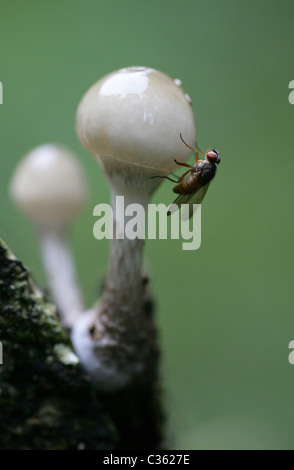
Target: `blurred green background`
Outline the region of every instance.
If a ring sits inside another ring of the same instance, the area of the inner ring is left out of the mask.
[[[96,299],[99,283],[107,267],[108,241],[96,241],[92,234],[94,204],[108,201],[109,189],[98,165],[79,143],[74,128],[76,108],[84,92],[96,81],[107,73],[125,66],[143,65],[155,68],[182,80],[184,90],[192,97],[199,145],[203,148],[214,147],[220,150],[222,161],[202,208],[202,246],[197,252],[182,251],[180,241],[147,241],[145,254],[158,304],[158,316],[163,352],[162,368],[171,449],[293,449],[294,401],[294,367],[288,363],[288,344],[294,337],[293,288],[293,145],[294,107],[288,100],[290,80],[294,80],[294,59],[294,0],[208,0],[153,0],[139,2],[135,0],[51,0],[1,1],[0,6],[0,79],[3,85],[3,103],[0,107],[0,235],[32,270],[39,284],[46,283],[36,243],[36,237],[29,222],[21,216],[9,199],[7,189],[12,172],[20,157],[34,146],[50,141],[63,143],[76,152],[85,169],[91,192],[90,201],[73,228],[72,245],[88,307]],[[172,185],[165,182],[152,201],[170,203],[173,196]]]

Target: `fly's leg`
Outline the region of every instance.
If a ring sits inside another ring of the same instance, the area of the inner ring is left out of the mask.
[[[183,179],[188,173],[192,172],[193,168],[192,166],[192,168],[188,170],[182,175],[181,176],[178,180],[177,183],[180,183]]]
[[[193,169],[193,166],[190,165],[186,163],[178,162],[176,159],[174,160],[177,165],[186,167],[188,168]]]
[[[199,160],[198,158],[199,154],[197,151],[195,155],[195,160],[196,164],[200,163],[204,160]]]
[[[172,182],[176,183],[178,182],[174,180],[167,176],[160,176],[154,175],[156,176],[152,176],[150,179],[158,178],[167,179]]]
[[[180,137],[182,141],[186,146],[187,147],[195,153],[195,159],[196,163],[201,163],[202,161],[203,160],[198,160],[198,152],[195,151],[192,147],[187,144],[183,138],[181,133],[180,132]],[[202,152],[201,152],[196,143],[196,146],[200,152],[203,156],[207,156]]]
[[[167,176],[154,176],[149,179],[158,178],[163,178],[167,179],[172,182],[177,184],[180,183],[187,174],[192,171],[193,167],[192,167],[187,171],[180,177],[179,178],[178,180],[174,180]]]

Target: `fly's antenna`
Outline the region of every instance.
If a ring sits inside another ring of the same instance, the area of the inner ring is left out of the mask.
[[[183,143],[191,150],[196,154],[196,152],[192,147],[187,144],[183,138],[181,133],[180,132],[180,137]],[[201,151],[197,144],[197,143],[196,141],[195,145],[199,152],[204,156],[206,156],[206,154]]]
[[[187,147],[195,153],[196,153],[194,149],[186,143],[182,136],[181,132],[180,135],[180,137],[182,141],[186,146]]]
[[[198,145],[196,141],[195,145],[198,150],[202,155],[206,157],[206,154],[200,150],[200,149]]]

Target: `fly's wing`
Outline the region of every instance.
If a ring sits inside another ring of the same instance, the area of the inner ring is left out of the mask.
[[[189,218],[192,217],[193,213],[193,204],[201,204],[204,197],[208,189],[210,182],[208,182],[208,183],[200,188],[197,192],[192,194],[191,197],[188,202],[189,204]]]
[[[192,196],[192,194],[180,194],[175,200],[169,207],[168,210],[167,215],[170,215],[178,210],[181,206],[181,204],[186,204],[190,203],[188,201]]]
[[[201,187],[196,191],[194,193],[188,194],[180,194],[171,205],[168,210],[168,215],[170,215],[180,208],[182,203],[183,204],[189,204],[189,218],[192,217],[193,213],[193,204],[201,204],[202,201],[206,193],[210,183],[209,181],[207,184]]]

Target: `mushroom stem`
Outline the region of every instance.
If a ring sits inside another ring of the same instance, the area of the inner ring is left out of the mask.
[[[150,353],[154,349],[156,341],[153,322],[144,310],[146,298],[146,276],[142,276],[142,256],[144,240],[138,238],[130,239],[123,235],[128,221],[124,214],[123,208],[117,206],[117,196],[122,196],[122,191],[118,191],[112,186],[112,203],[114,218],[114,236],[111,242],[109,262],[106,282],[101,302],[78,321],[74,326],[72,337],[75,348],[82,362],[96,384],[97,388],[104,391],[115,391],[124,387],[134,380],[137,375],[143,373],[149,367]],[[125,209],[131,203],[141,204],[144,209],[148,206],[149,196],[135,192],[124,195],[124,203]]]
[[[120,351],[119,363],[122,358],[121,352],[125,349],[125,368],[129,370],[130,380],[136,372],[144,370],[145,366],[147,339],[149,330],[147,318],[143,314],[144,284],[142,280],[142,263],[144,240],[139,238],[129,239],[125,233],[126,224],[128,219],[117,205],[117,196],[122,196],[112,187],[111,199],[114,217],[114,237],[111,241],[107,278],[102,300],[98,314],[100,324],[106,335],[113,338],[117,344]],[[148,205],[149,197],[136,194],[123,196],[125,209],[129,204],[140,204],[145,211]],[[144,223],[141,219],[138,223]]]
[[[111,244],[110,252],[108,273],[107,277],[105,298],[109,299],[110,295],[112,297],[111,304],[117,306],[122,313],[118,314],[117,309],[108,310],[106,317],[100,319],[105,326],[109,321],[116,321],[121,325],[125,320],[128,324],[131,319],[136,316],[142,297],[142,287],[141,274],[142,258],[143,240],[114,239]]]
[[[119,194],[112,188],[111,200],[114,217],[114,236],[111,242],[110,254],[108,272],[106,285],[107,293],[107,297],[109,297],[110,291],[115,302],[121,310],[126,312],[126,316],[125,320],[128,322],[130,317],[136,316],[141,304],[142,298],[142,252],[145,240],[137,238],[130,240],[125,233],[126,224],[128,220],[121,207],[117,207],[117,203]],[[140,204],[144,211],[148,208],[149,197],[141,197],[137,194],[124,196],[124,208],[134,203]],[[116,312],[109,312],[110,317],[117,314]],[[117,321],[122,322],[121,314]],[[139,223],[145,223],[141,219]]]
[[[66,238],[66,232],[61,228],[54,230],[38,230],[39,234],[42,258],[51,292],[61,317],[62,324],[67,328],[71,328],[84,310],[82,300],[81,293],[79,289],[76,277],[76,272],[71,254],[69,250]]]

